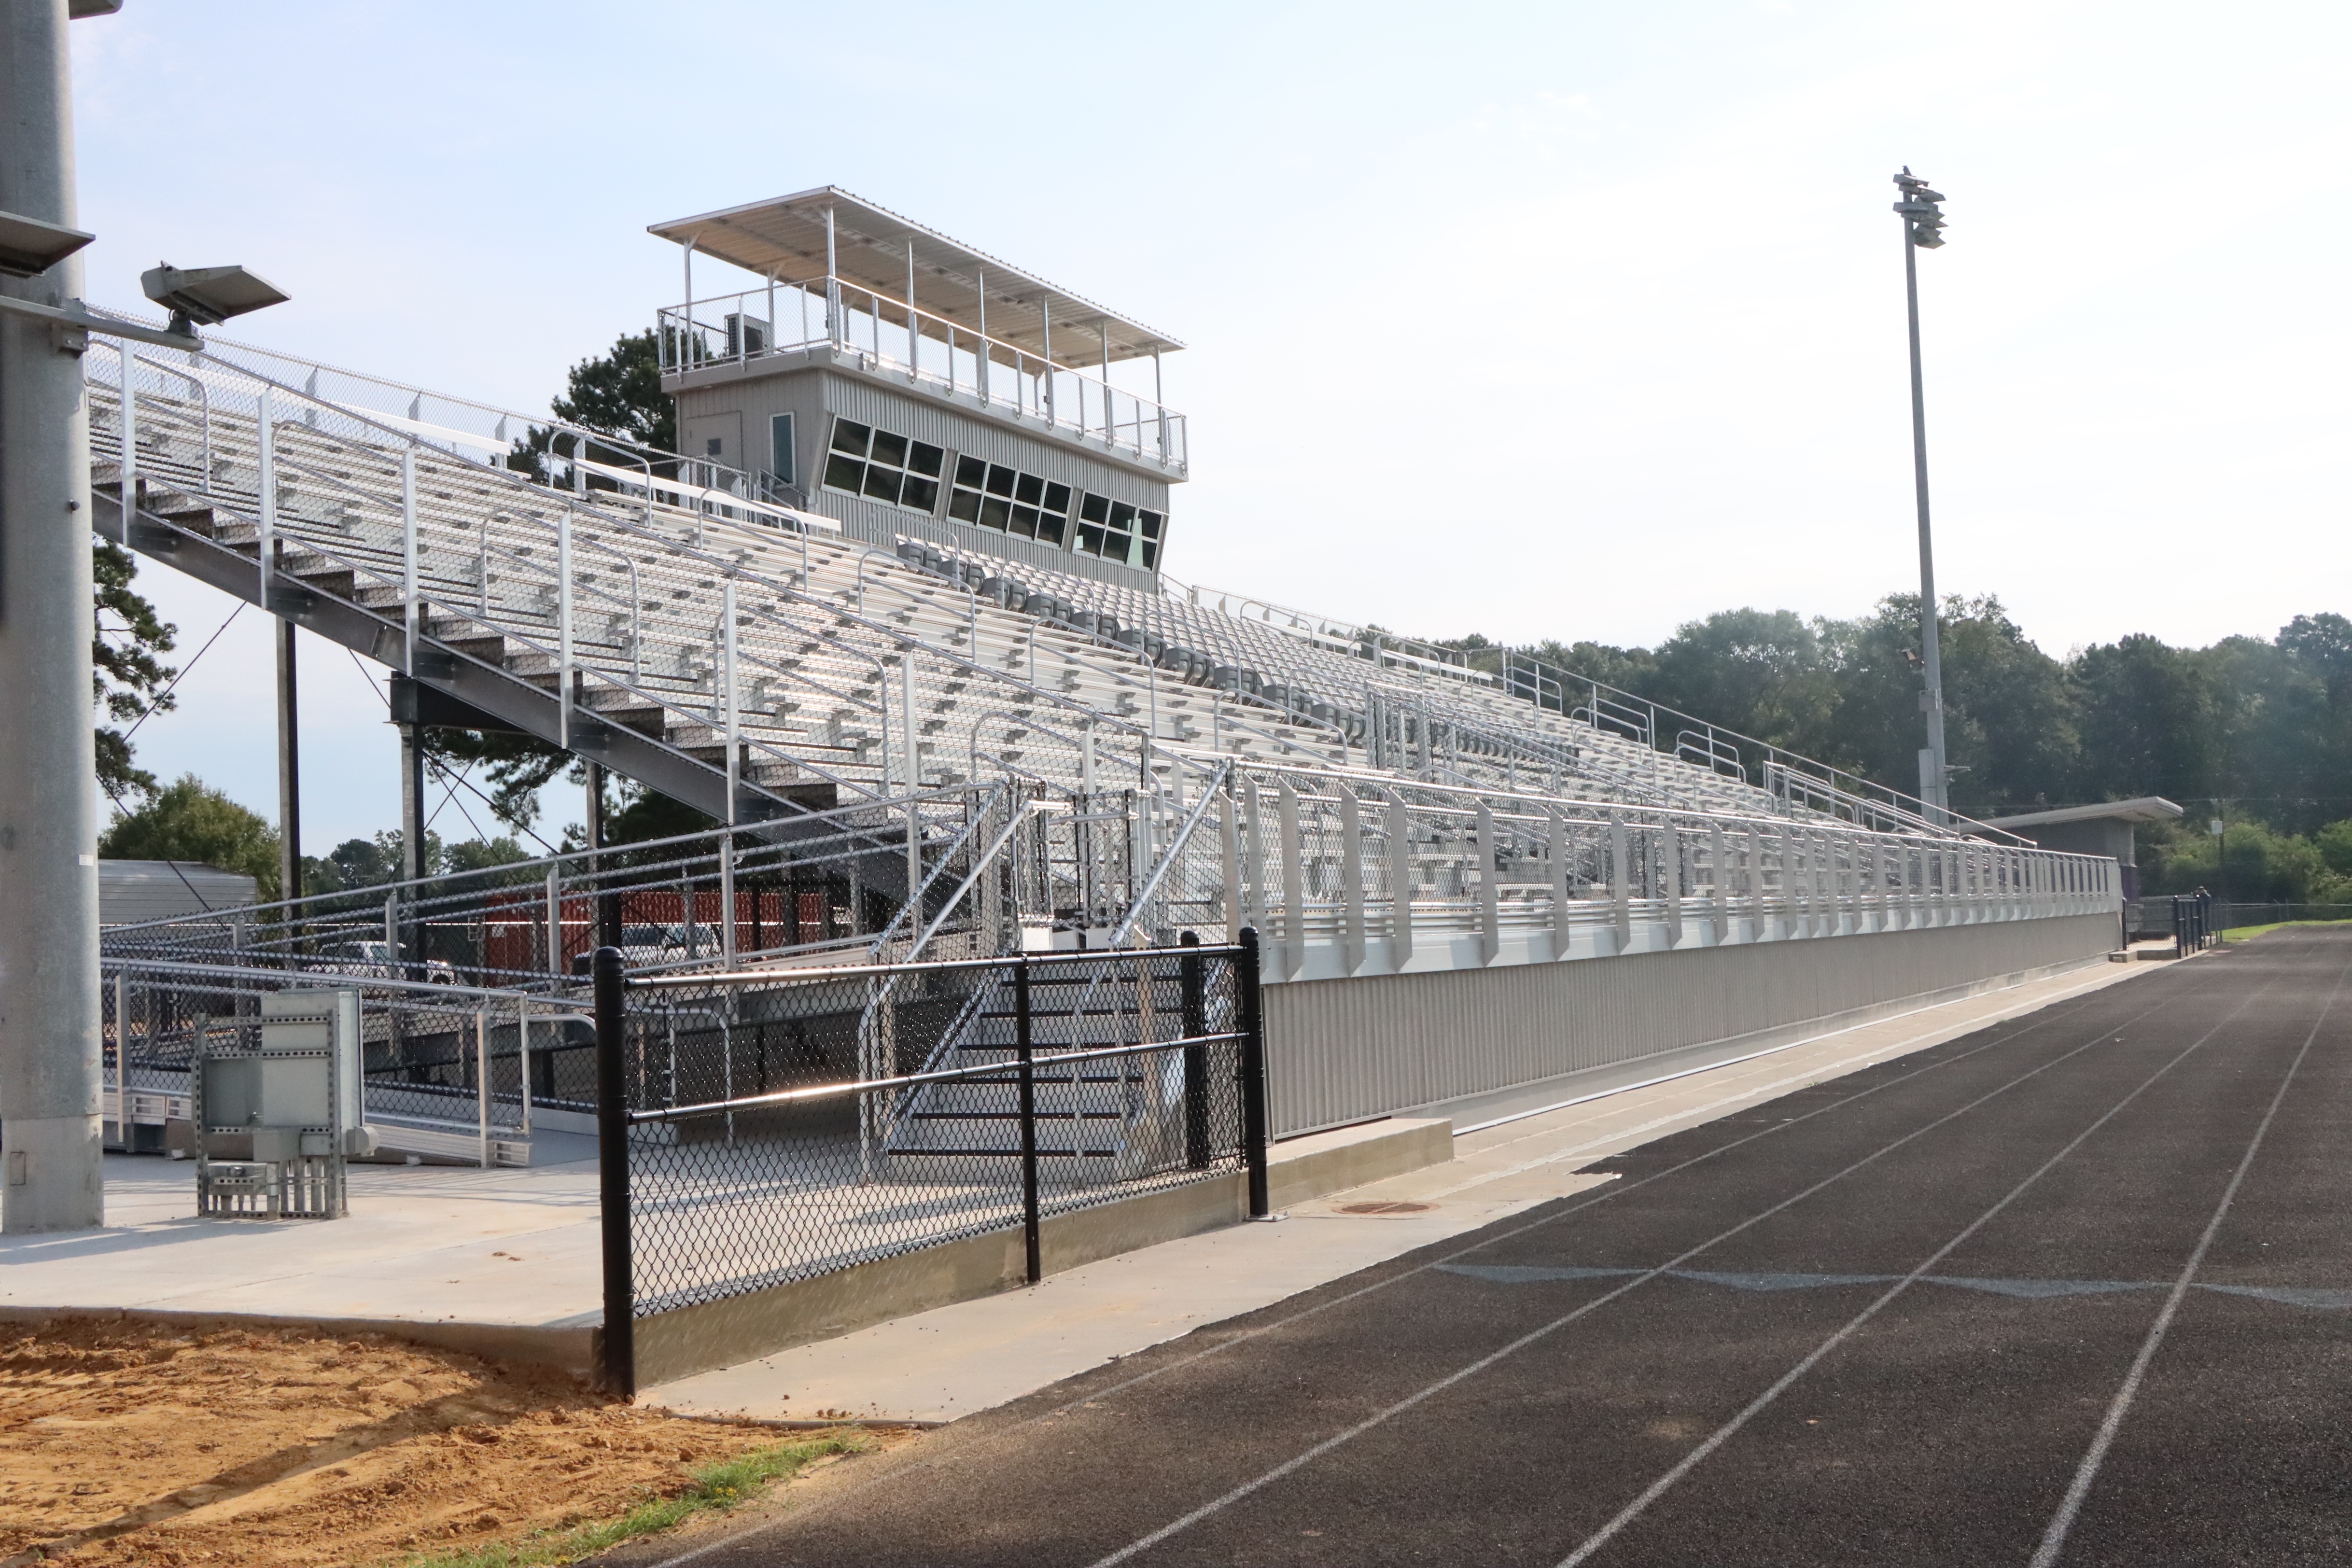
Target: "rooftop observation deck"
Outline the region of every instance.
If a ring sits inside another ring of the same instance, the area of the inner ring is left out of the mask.
[[[828,187],[648,226],[683,247],[686,300],[658,311],[657,335],[665,380],[823,352],[1017,424],[1037,423],[1181,480],[1188,468],[1186,417],[1166,407],[1160,396],[1160,358],[1183,343],[836,187]],[[696,256],[721,260],[765,280],[757,288],[698,297],[694,287]],[[1150,396],[1113,384],[1113,366],[1147,358],[1152,363]]]

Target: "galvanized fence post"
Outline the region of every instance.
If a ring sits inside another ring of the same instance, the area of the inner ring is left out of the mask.
[[[1025,954],[1016,958],[1014,973],[1023,1184],[1026,1282],[1034,1285],[1042,1281],[1042,1257],[1033,1030],[1029,962]]]
[[[620,951],[607,945],[595,951],[593,966],[598,1096],[597,1100],[604,1300],[601,1367],[605,1391],[625,1401],[636,1391],[634,1344],[634,1291],[625,1057],[626,1024],[624,967]]]
[[[1212,1161],[1210,1121],[1209,1049],[1204,1044],[1183,1047],[1185,1147],[1187,1169],[1208,1170]],[[1183,1038],[1197,1039],[1208,1034],[1203,959],[1191,954],[1180,958],[1181,1032]],[[1201,943],[1197,932],[1186,931],[1179,937],[1181,946],[1196,949]]]
[[[1239,1072],[1243,1108],[1243,1143],[1248,1176],[1249,1217],[1265,1219],[1270,1212],[1267,1163],[1267,1115],[1265,1068],[1262,1018],[1260,941],[1255,928],[1244,928],[1240,936],[1240,952],[1235,963],[1240,1029]]]

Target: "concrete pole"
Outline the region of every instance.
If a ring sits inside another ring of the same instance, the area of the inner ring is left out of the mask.
[[[98,959],[97,817],[90,652],[93,594],[88,425],[79,345],[45,321],[0,317],[0,1229],[12,1234],[94,1226],[102,1223],[100,985]],[[0,210],[76,226],[67,0],[14,0],[0,16]],[[82,293],[82,263],[72,258],[31,280],[0,280],[16,297],[58,307]]]

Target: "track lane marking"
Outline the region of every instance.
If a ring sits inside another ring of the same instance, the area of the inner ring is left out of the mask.
[[[2214,1026],[2165,1063],[1923,1261],[1854,1315],[1650,1485],[1560,1562],[1558,1568],[1577,1568],[1594,1555],[1811,1370],[2000,1213],[2181,1061],[2209,1042],[2255,998],[2251,992]]]
[[[2200,1239],[2181,1269],[2072,1479],[2030,1563],[2029,1568],[2053,1568],[2158,1352],[2224,1221],[2289,1090],[2352,969],[2349,965],[2340,973],[2253,1135]]]
[[[1089,1564],[1089,1568],[1113,1568],[1297,1470],[1537,1342],[1613,1300],[1666,1274],[1712,1247],[1770,1218],[1899,1148],[2100,1044],[2108,1043],[2111,1029],[2121,1028],[2167,1005],[2161,1001],[2114,1026],[2102,1026],[2097,1037],[2064,1052],[1966,1103],[1915,1129],[1830,1175],[1688,1249],[1658,1267],[1651,1268],[1497,1349],[1297,1455],[1290,1459]],[[1549,1218],[1487,1240],[1412,1271],[1418,1273],[1549,1222]],[[1713,1151],[1706,1158],[1822,1113],[1818,1111]],[[1634,1184],[1624,1184],[1611,1192],[1629,1191]],[[1657,1174],[1662,1177],[1685,1166],[1677,1166]],[[1981,1050],[2001,1042],[1989,1042]]]

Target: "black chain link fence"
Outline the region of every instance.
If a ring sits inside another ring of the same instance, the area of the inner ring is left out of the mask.
[[[1265,1212],[1265,1113],[1255,931],[1239,945],[1056,953],[956,963],[628,979],[614,952],[599,953],[596,973],[606,1282],[605,1375],[616,1388],[634,1385],[632,1335],[612,1326],[986,1233],[1024,1228],[1030,1279],[1040,1276],[1039,1226],[1045,1217],[1246,1170],[1254,1215]]]

